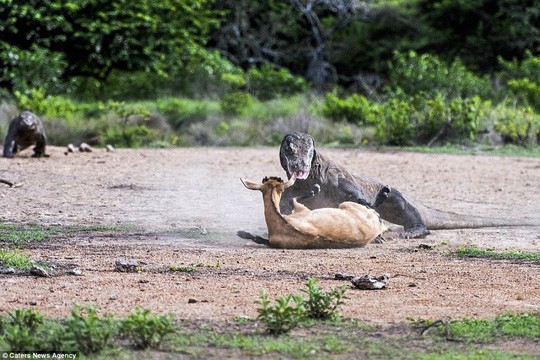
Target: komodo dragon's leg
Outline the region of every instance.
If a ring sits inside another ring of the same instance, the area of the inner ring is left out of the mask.
[[[47,153],[46,155],[45,152],[46,143],[46,139],[44,136],[40,136],[36,142],[36,146],[34,148],[34,155],[33,153],[32,157],[48,157]]]
[[[338,188],[344,195],[352,200],[349,201],[353,201],[372,209],[372,204],[370,204],[366,197],[362,192],[358,186],[352,181],[341,176],[338,180]]]
[[[291,208],[294,208],[294,201],[300,202],[301,201],[314,196],[318,194],[319,193],[321,189],[319,184],[315,184],[310,190],[303,194],[299,196],[293,198],[289,200],[289,205],[290,203]]]
[[[427,236],[430,233],[421,217],[421,216],[417,209],[408,202],[398,190],[392,189],[388,194],[387,198],[375,207],[375,209],[383,219],[398,225],[403,225],[405,234],[406,238],[419,238]]]

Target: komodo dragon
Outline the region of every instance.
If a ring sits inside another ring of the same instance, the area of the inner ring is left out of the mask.
[[[280,204],[280,209],[283,214],[288,214],[292,212],[291,200],[311,191],[316,185],[320,185],[320,193],[314,197],[309,197],[301,201],[306,206],[311,209],[326,207],[336,207],[344,201],[356,201],[365,205],[373,204],[379,191],[386,185],[378,180],[350,174],[343,166],[330,160],[315,150],[313,138],[308,134],[296,132],[285,135],[280,148],[280,162],[289,179],[294,172],[298,181],[293,185],[284,191]],[[540,226],[540,219],[524,219],[519,221],[463,215],[431,209],[408,199],[393,187],[384,202],[374,206],[382,219],[404,227],[404,234],[405,238],[424,237],[429,234],[429,230],[469,228],[500,226]]]
[[[18,116],[12,119],[9,125],[7,134],[5,139],[3,151],[3,157],[12,158],[16,153],[35,144],[33,157],[47,157],[45,151],[47,139],[45,133],[42,123],[39,117],[29,111],[25,111]]]

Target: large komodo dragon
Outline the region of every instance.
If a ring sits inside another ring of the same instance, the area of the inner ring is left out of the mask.
[[[288,214],[292,212],[291,200],[308,192],[318,184],[321,192],[315,197],[307,198],[301,202],[310,209],[325,207],[336,207],[344,201],[355,201],[365,205],[374,203],[376,197],[379,192],[386,184],[371,178],[352,175],[343,166],[332,161],[315,150],[313,138],[308,134],[297,132],[285,135],[280,148],[280,162],[289,179],[294,172],[297,180],[294,185],[285,190],[280,203],[280,209],[283,214]],[[382,219],[404,227],[404,234],[405,238],[418,237],[424,237],[429,234],[429,230],[471,228],[501,226],[540,226],[540,219],[523,219],[518,221],[463,215],[431,209],[408,199],[397,190],[392,188],[385,201],[374,208],[380,215]]]
[[[12,158],[16,153],[29,147],[35,144],[33,157],[46,157],[45,151],[47,140],[42,123],[39,117],[29,111],[25,111],[18,116],[12,119],[9,125],[7,134],[5,139],[3,151],[3,157]]]

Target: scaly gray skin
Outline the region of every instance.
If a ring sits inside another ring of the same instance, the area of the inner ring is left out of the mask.
[[[392,188],[385,200],[381,202],[375,203],[378,194],[386,185],[378,180],[366,177],[352,175],[341,165],[331,161],[315,150],[313,137],[305,133],[295,132],[285,136],[280,147],[280,162],[289,179],[294,172],[298,181],[293,185],[284,191],[280,204],[280,209],[283,214],[288,214],[292,212],[291,200],[313,190],[316,185],[320,185],[320,193],[313,197],[306,198],[300,202],[311,209],[326,207],[338,207],[341,202],[348,201],[354,201],[366,205],[373,204],[374,209],[378,212],[382,219],[404,227],[404,236],[408,238],[415,237],[424,237],[429,234],[429,230],[469,228],[504,226],[540,226],[540,219],[522,219],[518,221],[463,215],[431,209],[408,199],[396,189]]]
[[[41,121],[39,117],[29,111],[25,111],[18,116],[11,120],[4,143],[3,156],[11,159],[16,153],[29,147],[35,144],[33,157],[46,157],[45,151],[47,140],[45,132]]]

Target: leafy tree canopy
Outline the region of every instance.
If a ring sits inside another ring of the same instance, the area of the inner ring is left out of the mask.
[[[215,26],[219,25],[220,13],[212,8],[212,0],[166,0],[154,1],[132,0],[0,0],[0,64],[5,71],[1,72],[0,86],[13,89],[13,82],[17,80],[7,75],[23,71],[20,67],[28,67],[28,62],[32,62],[32,53],[42,65],[46,56],[34,54],[45,51],[58,57],[56,76],[60,73],[61,78],[67,79],[77,76],[92,77],[103,81],[113,69],[130,71],[145,70],[166,72],[182,64],[189,58],[203,49],[210,31]]]

